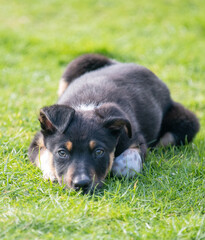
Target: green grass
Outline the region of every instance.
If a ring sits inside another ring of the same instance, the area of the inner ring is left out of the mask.
[[[0,239],[190,239],[205,239],[205,130],[205,86],[204,82],[205,48],[204,42],[205,36],[205,0],[184,0],[128,1],[86,0],[82,1],[44,0],[29,1],[0,0],[0,142]],[[34,134],[39,128],[37,116],[40,107],[56,102],[58,81],[67,63],[78,55],[87,52],[97,52],[122,61],[139,63],[148,67],[167,83],[175,100],[179,101],[196,113],[201,123],[201,130],[192,144],[179,148],[159,149],[149,153],[143,173],[133,180],[108,178],[104,187],[93,195],[82,195],[73,191],[65,191],[57,184],[51,184],[44,181],[41,172],[30,164],[27,155],[27,149]]]

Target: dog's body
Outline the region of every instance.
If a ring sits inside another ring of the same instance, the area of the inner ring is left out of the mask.
[[[193,113],[171,99],[169,91],[165,84],[155,75],[149,70],[144,67],[134,64],[125,64],[116,62],[100,55],[94,55],[90,54],[81,56],[69,64],[60,82],[59,93],[60,97],[56,105],[44,108],[41,111],[39,119],[41,123],[42,131],[37,134],[30,146],[29,153],[31,161],[36,163],[43,171],[45,176],[53,181],[56,177],[60,183],[63,181],[69,186],[77,189],[81,187],[87,190],[96,185],[101,183],[106,176],[108,171],[112,169],[114,174],[121,175],[125,175],[129,173],[133,176],[134,171],[140,171],[142,167],[142,162],[145,157],[147,147],[152,147],[160,144],[165,146],[170,144],[175,145],[183,144],[191,141],[199,129],[199,124],[197,119]],[[66,147],[66,157],[59,156],[59,151],[65,151]],[[128,171],[124,171],[127,165]]]

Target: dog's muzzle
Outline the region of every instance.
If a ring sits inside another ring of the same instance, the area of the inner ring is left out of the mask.
[[[75,190],[79,190],[82,189],[83,191],[87,191],[91,186],[92,185],[92,181],[89,177],[84,174],[80,175],[78,175],[73,178],[72,182],[72,186]]]

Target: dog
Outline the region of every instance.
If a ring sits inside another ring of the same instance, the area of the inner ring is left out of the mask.
[[[131,63],[121,63],[98,54],[85,54],[72,61],[67,67],[61,79],[58,92],[59,98],[55,105],[43,107],[40,111],[39,118],[41,129],[35,136],[31,143],[28,151],[31,162],[41,169],[45,179],[56,180],[61,184],[65,184],[69,188],[77,190],[81,189],[86,193],[102,185],[109,171],[114,175],[133,177],[142,170],[146,155],[147,148],[151,147],[173,145],[182,145],[192,141],[200,127],[198,119],[192,112],[173,100],[167,87],[153,72],[142,66]]]

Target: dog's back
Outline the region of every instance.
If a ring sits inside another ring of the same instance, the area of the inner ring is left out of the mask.
[[[165,84],[155,75],[149,70],[144,67],[134,64],[128,64],[116,63],[116,64],[109,66],[84,74],[71,83],[59,100],[57,104],[63,104],[71,106],[75,109],[95,107],[107,102],[113,102],[118,104],[124,112],[126,112],[133,125],[133,131],[142,131],[147,142],[151,142],[152,140],[157,138],[160,128],[163,116],[171,104],[171,101],[169,91]]]

